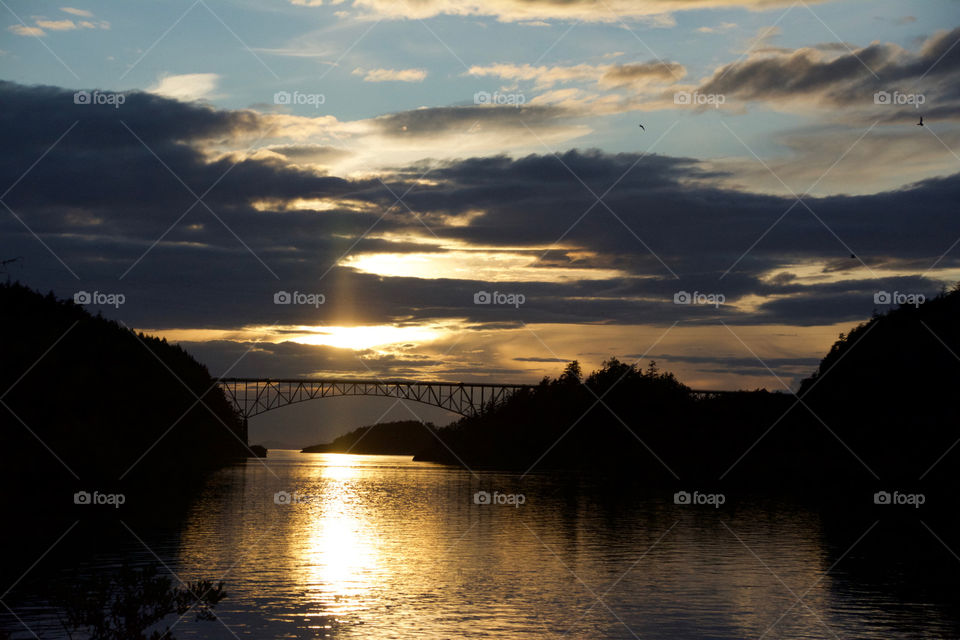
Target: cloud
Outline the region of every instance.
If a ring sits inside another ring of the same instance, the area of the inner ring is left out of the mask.
[[[318,374],[335,375],[351,375],[362,369],[372,376],[388,375],[392,376],[421,374],[425,369],[437,364],[437,360],[414,354],[385,354],[370,350],[356,351],[352,349],[302,344],[290,341],[258,343],[240,340],[182,341],[177,342],[203,361],[216,376],[229,370],[231,376],[241,377],[245,376],[304,377]]]
[[[354,0],[352,7],[364,15],[390,19],[424,19],[441,15],[476,16],[489,16],[505,22],[522,22],[535,24],[543,20],[572,20],[613,23],[624,20],[646,21],[661,26],[674,24],[668,14],[677,11],[740,7],[759,11],[787,7],[792,3],[787,0],[651,0],[643,3],[632,0],[544,0],[537,2],[521,0],[421,0],[415,3],[398,3],[392,0]],[[322,4],[320,0],[291,0],[292,4],[314,6]]]
[[[4,200],[46,247],[12,215],[0,218],[0,254],[24,255],[33,285],[68,295],[77,290],[122,291],[128,299],[118,316],[134,327],[230,329],[327,324],[461,323],[481,331],[500,331],[523,322],[547,325],[669,325],[680,318],[686,324],[809,326],[855,321],[870,316],[876,290],[936,292],[945,271],[920,276],[940,258],[938,269],[960,269],[960,256],[949,248],[960,232],[954,204],[960,199],[960,175],[926,180],[906,188],[864,195],[805,198],[815,217],[791,199],[722,186],[722,172],[694,158],[578,150],[520,157],[464,157],[410,164],[344,178],[303,168],[290,160],[337,152],[322,145],[268,145],[263,153],[222,155],[209,152],[209,145],[248,144],[275,126],[275,116],[218,109],[140,92],[129,92],[122,107],[73,104],[73,90],[26,86],[0,82],[0,128],[8,132],[8,152],[0,160],[0,183],[16,184]],[[508,267],[493,287],[474,271],[440,272],[432,258],[459,251],[486,252],[492,260],[522,257],[524,274],[542,269],[542,278],[512,281]],[[368,272],[350,265],[343,256],[414,255],[427,265],[427,278]],[[478,112],[427,111],[419,123],[407,113],[384,117],[390,128],[405,121],[414,135],[426,136],[432,121],[461,123]],[[720,306],[674,304],[676,291],[722,292],[727,302]],[[274,305],[277,290],[325,293],[324,305]],[[522,293],[527,301],[519,307],[473,303],[479,290]],[[22,171],[50,148],[50,137],[73,126],[62,142],[17,183]],[[553,355],[512,351],[507,358]],[[412,358],[390,367],[416,368]],[[77,273],[77,281],[50,251]],[[576,278],[557,278],[565,269]]]
[[[722,22],[715,26],[702,26],[696,29],[699,33],[719,33],[723,32],[728,31],[737,27],[736,23],[726,22]]]
[[[938,107],[940,117],[960,118],[960,49],[954,46],[960,38],[960,26],[950,31],[942,31],[929,37],[915,54],[893,44],[877,43],[850,51],[845,45],[817,48],[809,47],[792,50],[774,49],[771,55],[760,54],[722,66],[695,90],[701,93],[725,95],[728,102],[761,102],[785,109],[805,109],[824,103],[859,110],[861,114],[857,121],[872,121],[878,118],[901,118],[904,110],[912,110],[914,105],[887,103],[876,104],[876,92],[923,94],[929,107]]]
[[[106,30],[110,29],[110,23],[106,21],[101,21],[93,22],[84,20],[77,22],[78,26],[87,29],[101,29]]]
[[[61,11],[74,15],[82,17],[93,17],[93,13],[87,10],[69,7],[62,7]]]
[[[709,165],[727,174],[730,180],[720,180],[735,188],[783,195],[788,188],[799,195],[810,190],[814,195],[837,194],[869,194],[899,186],[906,186],[936,175],[947,176],[956,170],[957,160],[950,150],[960,148],[960,131],[956,128],[942,128],[936,137],[915,126],[918,114],[907,112],[885,126],[882,121],[865,122],[858,128],[839,123],[803,126],[771,136],[768,142],[777,148],[778,152],[760,163],[751,155],[741,158],[723,158],[710,161]],[[749,128],[734,121],[729,127],[738,136],[749,136]]]
[[[404,166],[431,157],[438,161],[464,155],[489,155],[517,150],[528,152],[545,144],[557,146],[591,132],[583,121],[594,105],[538,104],[474,104],[459,106],[424,107],[351,121],[342,121],[331,115],[304,116],[275,112],[272,105],[262,105],[273,112],[260,115],[261,124],[271,133],[263,142],[272,147],[279,145],[322,145],[347,150],[337,160],[328,155],[325,164],[342,175],[358,171],[367,173],[374,169],[388,171],[395,166]],[[257,142],[257,136],[245,140],[248,145]],[[522,103],[527,97],[520,93]]]
[[[170,75],[162,77],[155,85],[147,89],[152,93],[166,97],[184,101],[210,99],[217,88],[219,80],[219,75],[215,73],[191,73],[193,74]]]
[[[508,105],[485,105],[429,107],[388,114],[348,124],[352,136],[350,148],[358,152],[357,159],[368,158],[366,167],[413,163],[423,159],[425,147],[437,160],[464,155],[491,155],[505,150],[541,148],[543,144],[557,145],[590,132],[588,126],[576,122],[584,116],[582,111],[562,105],[532,104],[519,107]]]
[[[596,80],[602,72],[594,65],[584,64],[569,66],[535,66],[527,64],[498,63],[484,66],[474,66],[469,69],[468,74],[479,77],[497,77],[509,80],[535,81],[537,87],[547,88],[561,82]]]
[[[55,20],[50,20],[38,19],[35,23],[39,28],[55,31],[60,31],[73,30],[77,28],[77,26],[71,19]]]
[[[427,76],[427,71],[423,69],[371,69],[365,70],[361,68],[355,68],[352,73],[354,75],[362,75],[365,82],[386,82],[390,81],[399,82],[422,82]]]
[[[29,26],[24,24],[8,26],[8,30],[17,35],[26,36],[45,36],[47,31],[71,31],[79,28],[94,29],[110,29],[110,23],[105,21],[92,22],[87,20],[76,22],[70,19],[52,20],[41,17],[34,17],[34,26]],[[64,8],[62,10],[77,16],[92,17],[92,13],[78,9]]]
[[[353,155],[352,151],[327,145],[317,144],[304,144],[300,145],[277,145],[269,147],[269,151],[279,154],[291,162],[299,163],[314,163],[324,165],[330,165]]]
[[[614,87],[636,85],[651,82],[667,83],[681,79],[687,74],[684,66],[678,63],[657,62],[653,62],[633,64],[613,65],[605,70],[599,81],[600,86]]]
[[[42,29],[23,25],[12,25],[8,27],[9,31],[17,35],[26,36],[42,36],[46,34]]]
[[[651,83],[668,83],[681,78],[686,74],[686,69],[680,63],[652,61],[644,63],[601,65],[582,64],[569,66],[558,65],[552,66],[538,66],[503,63],[471,67],[467,73],[479,77],[496,77],[516,81],[533,81],[536,88],[550,88],[560,83],[575,82],[594,82],[605,87],[615,87]]]

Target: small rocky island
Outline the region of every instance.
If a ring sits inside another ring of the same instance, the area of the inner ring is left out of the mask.
[[[302,449],[301,453],[347,453],[371,455],[414,455],[423,450],[435,437],[436,427],[432,424],[411,420],[409,421],[395,421],[360,427],[337,438],[331,443],[308,446]]]

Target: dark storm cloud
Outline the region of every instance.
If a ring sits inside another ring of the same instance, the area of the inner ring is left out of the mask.
[[[123,104],[118,107],[107,104],[77,104],[73,90],[50,86],[28,86],[0,80],[0,91],[4,107],[0,114],[4,142],[22,148],[43,151],[75,121],[82,120],[95,124],[71,138],[77,145],[92,154],[100,150],[114,150],[132,146],[137,143],[123,129],[98,127],[96,123],[114,122],[120,117],[135,130],[141,130],[144,138],[159,145],[174,145],[178,142],[230,138],[242,133],[256,132],[263,127],[262,117],[252,111],[223,111],[193,103],[185,103],[142,92],[124,92]],[[97,90],[91,89],[86,92],[93,95]]]
[[[778,51],[776,55],[752,57],[720,67],[697,91],[707,94],[723,94],[730,100],[752,101],[785,100],[825,100],[837,105],[872,106],[875,92],[885,91],[924,94],[927,107],[936,108],[940,117],[960,117],[960,48],[954,46],[960,38],[960,26],[950,31],[942,31],[928,38],[918,54],[909,53],[893,44],[877,43],[855,50],[842,49],[837,56],[821,56],[812,48]]]
[[[121,309],[92,307],[133,326],[154,329],[403,322],[462,317],[477,330],[520,326],[524,323],[766,323],[802,325],[857,320],[870,315],[876,290],[935,292],[940,283],[929,279],[873,278],[860,264],[930,266],[960,235],[955,203],[960,200],[959,176],[929,180],[905,189],[865,196],[807,198],[809,210],[790,199],[717,187],[718,177],[693,159],[581,151],[517,158],[470,158],[442,163],[430,171],[428,184],[415,182],[424,169],[420,164],[387,172],[387,190],[378,180],[355,181],[292,168],[277,159],[212,160],[201,150],[211,142],[254,139],[271,126],[268,116],[211,109],[144,94],[129,94],[121,107],[73,104],[73,91],[2,83],[4,156],[0,161],[0,188],[14,185],[4,200],[15,212],[0,211],[0,256],[25,256],[24,282],[68,296],[75,291],[123,292],[127,300]],[[374,253],[438,253],[446,241],[493,247],[520,247],[546,275],[538,282],[503,282],[378,276],[335,265],[340,257]],[[617,269],[621,275],[568,282],[551,282],[550,268]],[[264,209],[257,202],[320,198],[335,204],[327,210]],[[474,304],[474,294],[482,290],[524,294],[522,306]],[[275,292],[323,293],[324,304],[274,304]],[[725,305],[674,304],[679,291],[724,295]],[[796,275],[798,265],[824,262],[835,283],[819,283]],[[125,126],[125,122],[198,196],[215,183],[202,205]],[[765,298],[754,312],[735,308],[736,301],[751,294]],[[335,365],[312,354],[292,369],[306,371],[315,359],[330,371]],[[405,115],[414,132],[425,130],[430,120]],[[423,364],[413,360],[383,364],[395,372]],[[941,260],[940,267],[958,265],[957,250]],[[427,237],[427,243],[389,239],[401,235]],[[440,113],[440,128],[459,118]],[[60,143],[42,155],[76,121]],[[394,199],[409,189],[402,206]]]
[[[128,93],[119,108],[103,104],[74,104],[74,92],[50,87],[26,87],[6,82],[0,84],[0,94],[4,107],[0,114],[0,142],[7,151],[0,160],[0,183],[14,186],[4,200],[15,210],[29,207],[33,229],[38,232],[79,232],[152,242],[195,202],[195,197],[212,188],[203,200],[226,215],[251,214],[249,203],[257,199],[332,196],[358,187],[343,180],[292,169],[274,161],[236,161],[228,157],[211,163],[196,145],[264,133],[270,128],[260,115],[244,111],[221,111],[138,92]],[[203,228],[197,231],[171,238],[193,243],[209,240]]]
[[[960,194],[958,176],[929,180],[905,189],[866,196],[835,196],[805,199],[806,206],[791,199],[711,187],[709,177],[694,161],[667,157],[570,151],[560,157],[531,156],[513,161],[505,158],[469,159],[437,170],[431,175],[441,183],[412,193],[407,201],[425,216],[437,211],[462,212],[477,208],[487,211],[466,226],[441,229],[438,234],[474,243],[494,243],[506,237],[513,244],[553,242],[566,232],[565,240],[600,253],[599,266],[619,267],[630,273],[657,276],[662,279],[642,284],[643,291],[663,293],[672,269],[685,284],[711,286],[766,231],[764,239],[724,278],[723,285],[738,292],[737,273],[749,276],[792,262],[839,259],[846,261],[849,269],[862,267],[858,259],[850,259],[845,244],[869,264],[890,259],[923,258],[930,264],[960,235],[960,226],[951,204]],[[601,194],[623,176],[600,205],[593,194]],[[909,218],[911,233],[902,233]],[[664,264],[642,246],[646,244]]]

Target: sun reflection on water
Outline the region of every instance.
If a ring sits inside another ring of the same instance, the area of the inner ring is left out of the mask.
[[[470,472],[393,457],[270,452],[275,476],[256,463],[225,470],[197,505],[178,544],[181,558],[172,565],[185,580],[214,577],[226,580],[229,595],[216,613],[229,628],[206,627],[192,636],[186,620],[177,627],[178,636],[224,639],[274,637],[347,640],[377,638],[438,640],[470,636],[525,639],[548,637],[605,638],[638,637],[701,638],[785,637],[802,638],[826,637],[832,629],[840,637],[891,638],[911,623],[946,632],[952,622],[928,599],[907,610],[890,611],[888,587],[830,569],[838,556],[864,530],[840,531],[831,541],[819,515],[799,506],[744,503],[734,513],[697,511],[630,495],[616,495],[549,476],[534,477],[523,487],[527,500],[522,508],[475,505],[472,495],[479,485]],[[484,486],[511,486],[516,474],[483,473]],[[279,505],[273,498],[279,488],[299,498]],[[598,605],[590,589],[603,596],[604,606]]]
[[[371,591],[375,589],[381,572],[381,560],[378,548],[379,538],[375,523],[371,520],[369,506],[363,503],[356,481],[364,474],[353,456],[327,454],[325,464],[314,467],[316,475],[311,484],[316,488],[309,500],[301,504],[293,530],[303,532],[301,542],[294,550],[296,557],[294,561],[305,596],[318,616],[339,618],[360,612],[370,600]]]

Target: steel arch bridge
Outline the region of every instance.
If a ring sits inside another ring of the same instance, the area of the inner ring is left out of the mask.
[[[279,379],[260,378],[220,378],[217,384],[244,419],[289,405],[319,398],[343,396],[376,396],[415,401],[439,407],[466,417],[476,416],[495,406],[521,390],[533,388],[533,385],[481,383],[459,383],[436,381],[290,378]]]

